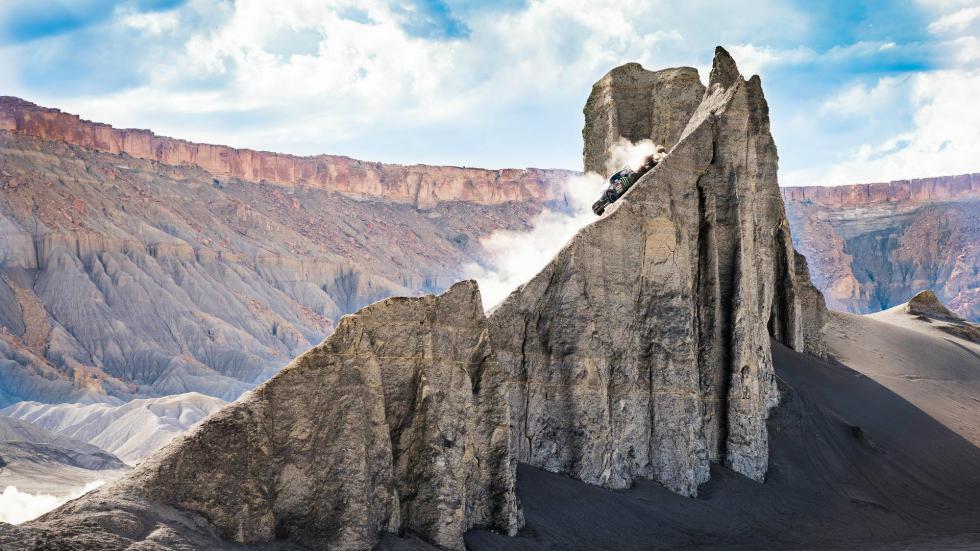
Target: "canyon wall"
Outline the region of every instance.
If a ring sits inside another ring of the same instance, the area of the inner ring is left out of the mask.
[[[480,239],[496,230],[525,230],[545,205],[532,201],[486,205],[464,201],[444,202],[422,211],[410,204],[378,198],[371,201],[311,186],[289,186],[228,178],[218,178],[196,166],[174,166],[0,130],[0,408],[24,399],[42,402],[114,401],[195,391],[230,400],[273,374],[294,357],[322,340],[342,316],[384,297],[442,290],[461,275],[462,267],[483,257]]]
[[[932,290],[955,312],[965,318],[980,322],[980,174],[962,175],[881,183],[831,187],[798,187],[782,189],[797,248],[807,256],[813,271],[814,282],[823,290],[831,308],[856,313],[876,312],[905,302],[919,291]]]
[[[93,150],[116,154],[121,153],[174,166],[187,165],[199,167],[219,177],[268,182],[289,186],[303,185],[365,197],[410,204],[419,208],[430,208],[442,202],[464,201],[485,205],[494,205],[518,201],[544,201],[560,198],[559,184],[574,172],[562,170],[520,169],[491,170],[445,166],[412,165],[408,166],[361,161],[342,156],[322,155],[306,157],[190,142],[156,135],[149,130],[135,129],[116,129],[109,125],[87,121],[56,109],[44,108],[17,98],[0,96],[0,129],[41,139],[59,141]]]

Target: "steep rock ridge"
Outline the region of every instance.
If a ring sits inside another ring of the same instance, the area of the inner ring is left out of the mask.
[[[486,205],[518,201],[542,201],[559,198],[557,185],[571,175],[572,171],[529,169],[488,170],[443,166],[412,165],[408,166],[366,162],[340,156],[323,155],[304,157],[190,142],[156,135],[149,130],[117,129],[105,124],[91,122],[55,109],[44,108],[18,98],[0,96],[0,129],[48,140],[56,140],[98,151],[157,161],[164,164],[197,166],[217,176],[269,182],[290,186],[303,185],[365,197],[382,198],[389,201],[411,204],[419,208],[431,208],[442,202],[463,201]]]
[[[42,402],[109,402],[195,391],[229,400],[268,378],[291,359],[323,339],[343,315],[388,296],[440,291],[459,278],[462,266],[482,257],[481,237],[500,229],[524,230],[545,205],[533,202],[486,205],[463,202],[442,203],[426,211],[383,199],[365,200],[304,185],[292,186],[219,178],[194,166],[173,166],[0,131],[0,408],[24,399]]]
[[[768,453],[765,419],[778,398],[772,371],[770,336],[799,351],[822,352],[818,326],[805,330],[802,322],[823,323],[823,300],[809,282],[805,261],[794,252],[776,180],[776,149],[769,132],[768,111],[758,76],[745,82],[727,52],[718,48],[704,98],[665,160],[632,188],[605,217],[580,231],[542,272],[511,295],[490,314],[491,335],[497,356],[516,381],[511,398],[514,446],[520,461],[607,487],[627,488],[635,477],[653,478],[679,494],[693,495],[709,475],[708,461],[719,461],[758,481],[766,474]],[[584,135],[611,135],[608,117],[587,120]],[[608,104],[615,110],[616,95],[610,87],[597,86],[591,105]],[[669,103],[661,103],[653,113],[652,129],[670,126],[660,118],[673,116]],[[587,150],[586,162],[602,167],[605,153]],[[658,97],[661,102],[672,101],[671,95],[646,92],[631,97]],[[675,97],[685,110],[687,96]]]
[[[665,147],[676,142],[704,96],[705,87],[701,82],[696,69],[688,67],[649,71],[637,63],[628,63],[612,70],[595,84],[584,109],[586,120],[591,122],[583,128],[584,149],[583,154],[586,172],[608,174],[621,167],[608,167],[607,153],[623,137],[633,143],[648,139]]]
[[[52,545],[99,544],[108,549],[151,540],[167,528],[179,534],[186,513],[164,515],[169,506],[205,517],[229,540],[249,544],[303,545],[313,549],[370,549],[385,532],[408,530],[446,549],[464,549],[463,532],[477,526],[514,534],[524,521],[514,492],[515,466],[509,445],[508,378],[493,356],[479,292],[474,281],[457,283],[440,296],[386,299],[343,319],[334,334],[282,370],[275,377],[152,457],[115,485],[86,496],[32,523],[33,530],[54,533]],[[83,530],[64,530],[64,526],[83,526]],[[150,531],[133,526],[162,526]]]
[[[876,312],[903,303],[922,289],[931,289],[960,316],[980,322],[980,273],[975,269],[980,263],[980,173],[956,176],[834,187],[795,187],[782,190],[797,247],[811,260],[815,284],[824,291],[831,308],[856,313]]]

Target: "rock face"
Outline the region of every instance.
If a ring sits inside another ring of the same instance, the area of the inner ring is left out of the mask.
[[[975,268],[980,262],[980,173],[957,176],[834,187],[795,187],[782,190],[796,245],[810,259],[815,284],[824,291],[831,308],[856,313],[877,312],[905,302],[922,289],[931,289],[961,317],[980,322],[980,275]]]
[[[758,481],[766,474],[768,453],[765,419],[777,400],[769,346],[771,336],[795,349],[820,352],[819,326],[804,327],[805,322],[821,323],[823,308],[821,296],[809,283],[805,262],[794,251],[776,180],[776,150],[769,131],[768,110],[757,76],[745,82],[728,53],[719,48],[703,98],[663,162],[639,181],[603,218],[579,232],[545,270],[512,295],[490,314],[492,342],[502,364],[510,370],[518,390],[511,395],[514,445],[520,461],[611,488],[627,488],[635,477],[653,478],[678,493],[692,496],[709,475],[709,461],[719,461]],[[667,83],[670,90],[687,69],[646,73],[634,65],[612,71],[595,87],[587,109],[585,136],[604,136],[586,143],[586,166],[603,166],[606,152],[591,145],[609,146],[620,133],[611,114],[654,98],[644,128],[656,132],[675,127],[676,112],[689,112],[689,93],[696,85],[685,84],[677,95],[631,88],[627,95],[611,85],[622,73],[649,87]],[[629,140],[666,137],[629,134]]]
[[[439,296],[387,299],[344,318],[333,335],[286,367],[279,374],[157,454],[111,488],[93,493],[72,504],[71,514],[90,519],[107,502],[173,507],[200,515],[217,527],[225,538],[248,545],[269,542],[307,546],[312,549],[370,549],[385,532],[411,531],[443,548],[462,550],[464,530],[479,526],[513,534],[524,523],[514,491],[516,465],[510,450],[507,376],[493,357],[481,300],[475,282],[461,282]],[[104,528],[101,542],[120,537],[140,542],[117,529],[135,509],[121,504],[113,527]],[[43,530],[47,526],[44,516],[35,526]],[[94,542],[97,531],[85,535]],[[59,511],[50,520],[57,524]]]
[[[420,208],[430,208],[442,202],[463,201],[486,205],[518,201],[541,201],[558,198],[556,185],[570,175],[569,171],[526,169],[489,170],[427,165],[404,166],[360,161],[346,157],[325,155],[305,157],[196,143],[158,136],[147,130],[116,129],[108,125],[82,120],[77,116],[46,108],[12,97],[0,97],[0,129],[48,140],[56,140],[98,151],[157,161],[172,166],[194,165],[222,178],[234,178],[253,181],[266,181],[291,187],[299,185],[410,204]]]
[[[607,175],[620,168],[608,166],[608,150],[623,138],[633,143],[647,139],[666,147],[677,142],[682,132],[703,98],[705,87],[701,82],[696,69],[688,67],[666,69],[654,72],[646,70],[639,63],[628,63],[612,70],[594,85],[584,110],[587,123],[583,130],[584,148],[583,154],[585,171]]]
[[[935,294],[931,291],[926,290],[917,294],[908,301],[907,306],[907,311],[909,314],[942,319],[957,319],[957,316],[944,306]]]
[[[924,321],[932,325],[937,329],[946,333],[959,337],[976,344],[980,344],[980,325],[974,325],[958,316],[944,305],[933,292],[927,290],[919,293],[912,297],[905,306],[905,312],[913,316],[918,320]]]
[[[533,201],[484,205],[468,202],[443,202],[427,210],[375,196],[371,201],[299,183],[293,186],[220,178],[195,166],[171,166],[0,130],[0,408],[22,400],[45,402],[108,402],[196,391],[230,401],[262,381],[329,334],[340,317],[384,297],[441,291],[460,278],[462,267],[483,257],[480,238],[498,230],[524,230],[547,205]]]

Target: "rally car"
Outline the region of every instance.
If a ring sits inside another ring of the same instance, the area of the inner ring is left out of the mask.
[[[598,199],[592,206],[593,212],[598,216],[602,215],[606,207],[617,200],[648,171],[654,168],[663,156],[663,148],[659,147],[655,153],[649,156],[637,170],[633,170],[630,166],[626,166],[611,176],[607,181]]]

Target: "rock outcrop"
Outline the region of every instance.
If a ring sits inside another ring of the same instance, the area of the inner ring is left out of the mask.
[[[520,288],[490,314],[491,334],[497,355],[516,381],[511,403],[515,447],[520,461],[613,488],[627,488],[635,477],[653,478],[678,493],[692,496],[709,475],[709,461],[719,461],[758,481],[766,474],[768,453],[765,419],[777,400],[770,353],[770,336],[797,350],[820,352],[819,326],[808,332],[803,324],[821,320],[823,305],[793,247],[776,180],[776,149],[769,131],[768,110],[758,77],[745,81],[726,51],[718,49],[704,97],[663,162],[645,176],[600,220],[580,231],[541,273]],[[689,112],[690,83],[676,95],[635,88],[627,94],[608,84],[624,73],[648,87],[687,74],[687,69],[646,74],[636,65],[612,71],[595,87],[587,109],[585,136],[605,136],[586,143],[586,163],[603,167],[605,150],[592,150],[593,144],[606,147],[626,131],[630,140],[670,137],[677,113]],[[637,111],[636,103],[654,106],[642,128],[655,136],[636,134],[632,126],[621,132],[614,125],[628,117],[607,115],[622,110]]]
[[[628,63],[612,70],[595,84],[584,109],[585,118],[588,122],[583,130],[584,149],[583,158],[586,172],[607,175],[620,168],[608,166],[608,151],[622,139],[633,143],[645,140],[667,147],[677,142],[682,132],[704,96],[705,87],[701,82],[696,69],[688,67],[649,71],[637,63]]]
[[[61,545],[99,544],[109,549],[152,540],[168,529],[182,545],[201,545],[175,517],[189,523],[187,513],[200,515],[226,539],[245,544],[273,543],[315,549],[356,550],[373,548],[384,534],[408,530],[445,549],[464,549],[463,532],[478,526],[512,534],[524,524],[515,493],[515,468],[509,439],[508,380],[491,351],[480,295],[474,281],[458,283],[440,296],[387,299],[344,318],[333,335],[282,370],[275,377],[167,447],[110,488],[98,490],[35,522],[32,529],[59,533]],[[58,531],[68,521],[84,526],[83,533],[66,534]],[[153,531],[137,528],[160,523],[164,528]],[[173,507],[184,514],[158,517]]]
[[[938,330],[959,337],[976,344],[980,344],[980,325],[975,325],[960,317],[946,307],[932,291],[927,290],[918,293],[907,302],[904,307],[905,313],[914,316],[919,320],[924,321],[934,326]]]
[[[930,318],[955,320],[959,318],[945,306],[938,298],[934,292],[926,290],[918,293],[907,302],[906,309],[909,314]]]
[[[832,187],[795,187],[782,190],[797,247],[806,254],[812,266],[814,282],[825,294],[832,309],[856,313],[869,313],[887,309],[905,302],[922,289],[933,290],[958,316],[980,322],[980,275],[975,268],[980,262],[980,173],[955,176]]]
[[[560,198],[561,192],[558,185],[573,173],[562,170],[521,169],[490,170],[444,166],[415,165],[411,166],[366,162],[340,156],[324,155],[305,157],[191,142],[155,135],[150,130],[116,129],[108,125],[84,120],[56,109],[44,108],[14,97],[0,97],[0,130],[51,140],[60,141],[98,151],[116,154],[121,153],[174,166],[189,165],[199,167],[219,177],[268,182],[293,187],[301,185],[358,196],[411,204],[419,208],[431,208],[442,202],[464,201],[485,205],[493,205],[518,201],[542,201]]]

